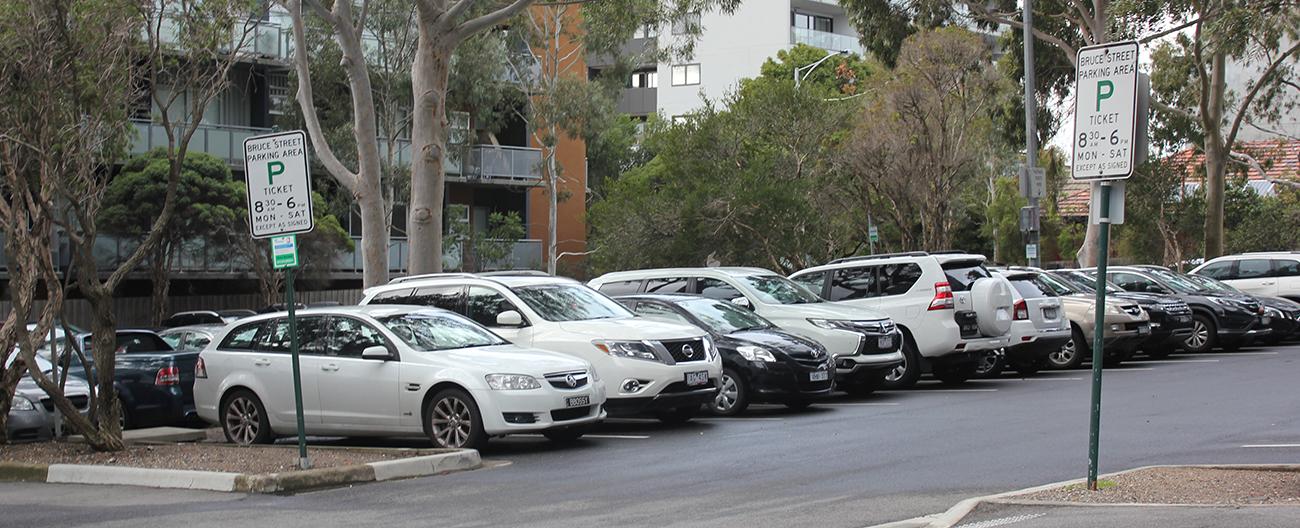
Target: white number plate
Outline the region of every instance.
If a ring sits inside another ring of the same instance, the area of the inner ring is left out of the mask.
[[[590,396],[586,395],[581,396],[566,397],[566,407],[570,408],[588,406],[590,405]]]
[[[1261,324],[1264,325],[1270,325],[1271,323],[1271,317],[1261,317]]]
[[[878,348],[883,349],[887,349],[892,348],[893,344],[893,335],[886,335],[878,338]]]
[[[704,385],[708,383],[708,371],[697,371],[695,372],[687,372],[685,375],[685,383],[691,387]]]
[[[829,379],[829,371],[815,371],[810,373],[810,381],[816,382],[819,381],[825,381]]]
[[[1053,308],[1048,308],[1043,310],[1044,318],[1049,320],[1056,319],[1058,315],[1057,309]]]

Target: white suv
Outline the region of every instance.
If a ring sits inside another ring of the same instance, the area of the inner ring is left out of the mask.
[[[297,317],[304,424],[307,434],[348,436],[407,435],[424,433],[439,447],[478,447],[490,436],[538,432],[560,442],[580,437],[586,426],[604,418],[605,385],[587,362],[559,354],[514,346],[463,317],[441,310],[409,306],[352,307],[305,309]],[[242,319],[228,326],[201,352],[195,371],[194,399],[200,418],[221,425],[228,440],[238,444],[266,443],[296,431],[296,409],[292,384],[289,322],[284,312]]]
[[[591,281],[590,285],[609,295],[627,295],[637,293],[684,293],[728,301],[748,308],[785,331],[816,341],[824,346],[835,359],[837,385],[856,396],[870,393],[880,386],[886,374],[902,362],[901,337],[892,321],[879,311],[825,302],[814,293],[769,270],[759,268],[717,267],[713,268],[668,268],[608,273]]]
[[[503,275],[439,274],[394,279],[390,284],[367,289],[361,304],[409,304],[438,307],[463,314],[517,345],[568,354],[590,362],[611,387],[606,407],[611,415],[625,416],[651,412],[665,422],[688,421],[705,404],[713,401],[722,369],[721,359],[706,332],[693,326],[653,321],[636,316],[620,304],[571,279],[532,275]]]
[[[1013,314],[1013,299],[1010,286],[1003,280],[993,278],[984,266],[985,257],[971,254],[910,252],[838,259],[826,265],[806,269],[792,275],[791,279],[831,301],[881,312],[890,316],[903,332],[905,363],[886,376],[886,387],[899,388],[914,385],[924,369],[932,372],[945,383],[962,383],[974,375],[979,352],[1007,347]]]
[[[1191,273],[1217,279],[1249,294],[1270,297],[1281,297],[1300,302],[1300,251],[1294,252],[1272,252],[1248,253],[1215,258],[1193,269]]]

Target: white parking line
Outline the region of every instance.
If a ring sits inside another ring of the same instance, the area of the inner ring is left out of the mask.
[[[1253,356],[1279,355],[1279,352],[1275,351],[1269,352],[1234,352],[1212,353],[1183,353],[1177,354],[1177,356],[1192,357],[1200,357],[1205,356],[1218,357]]]
[[[785,418],[771,417],[728,417],[726,418],[697,418],[691,421],[702,422],[723,422],[746,421],[785,421]]]
[[[909,394],[940,393],[953,393],[976,392],[996,392],[1000,389],[918,389],[909,391]]]
[[[1150,371],[1156,370],[1153,368],[1148,367],[1138,368],[1129,368],[1125,366],[1117,369],[1105,369],[1105,373],[1127,372]],[[1126,362],[1125,365],[1131,364]]]
[[[1300,444],[1255,444],[1253,445],[1242,445],[1241,448],[1300,448]]]
[[[1038,513],[1034,514],[1028,514],[989,520],[973,523],[962,524],[956,528],[991,528],[1009,525],[1046,516],[1046,513]]]
[[[1154,360],[1132,361],[1124,361],[1124,365],[1161,364],[1192,363],[1216,363],[1221,361],[1218,359],[1168,359],[1164,360]]]
[[[604,434],[585,434],[583,438],[606,439],[649,439],[650,435],[626,435]]]
[[[898,406],[902,403],[892,402],[828,402],[826,403],[817,403],[816,406],[890,406]]]
[[[1032,378],[996,378],[988,379],[968,380],[972,382],[992,382],[1015,381],[1055,381],[1060,380],[1069,381],[1080,380],[1083,378],[1073,377],[1034,377]]]

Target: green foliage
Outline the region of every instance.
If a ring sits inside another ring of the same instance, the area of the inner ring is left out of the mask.
[[[856,95],[862,93],[863,88],[870,82],[868,78],[883,67],[855,54],[833,56],[814,69],[801,71],[801,89],[820,91],[828,97]],[[793,82],[795,68],[809,66],[826,57],[827,53],[824,49],[804,44],[797,44],[790,49],[778,51],[776,57],[767,59],[760,68],[761,78]]]
[[[625,172],[648,161],[651,157],[647,150],[639,148],[639,128],[643,126],[651,126],[631,117],[611,112],[606,118],[592,122],[584,137],[587,148],[587,184],[597,198],[604,196],[606,183],[615,179]]]
[[[244,209],[246,200],[242,186],[232,178],[231,171],[224,161],[206,153],[189,152],[183,162],[175,196],[177,210],[182,212],[169,219],[166,238],[171,242],[210,237],[224,231],[238,219],[239,211]],[[156,149],[151,152],[126,160],[120,173],[108,184],[98,222],[104,233],[140,239],[149,234],[161,212],[166,193],[171,164],[165,149]],[[163,244],[162,251],[170,249],[170,244]]]
[[[449,222],[448,227],[448,236],[444,237],[444,253],[460,255],[458,268],[462,271],[473,272],[501,268],[509,269],[520,266],[534,266],[539,263],[516,263],[508,261],[517,242],[526,236],[526,228],[522,219],[516,212],[490,212],[487,221],[487,230],[474,230],[468,222]],[[464,218],[468,212],[468,206],[461,204],[449,204],[448,208],[449,216],[453,218]]]
[[[1023,239],[1020,229],[1020,209],[1028,204],[1027,199],[1020,195],[1018,177],[1004,177],[995,179],[995,189],[993,197],[986,214],[987,219],[980,230],[982,235],[992,241],[995,246],[994,254],[998,262],[1018,264],[1025,262],[1025,255]]]

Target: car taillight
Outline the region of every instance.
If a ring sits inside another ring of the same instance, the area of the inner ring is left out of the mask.
[[[931,310],[953,309],[955,305],[952,290],[948,282],[938,282],[934,284],[935,293],[928,309]]]
[[[195,369],[195,377],[205,379],[208,377],[206,370],[205,362],[203,358],[199,357],[196,364]]]
[[[179,369],[173,365],[159,370],[154,381],[156,386],[169,386],[179,384],[180,378]]]
[[[1015,301],[1014,306],[1014,320],[1029,320],[1029,314],[1025,299]]]

